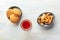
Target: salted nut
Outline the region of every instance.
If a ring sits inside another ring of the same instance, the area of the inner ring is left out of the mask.
[[[38,18],[37,21],[40,25],[44,26],[45,25],[49,25],[49,27],[52,23],[54,19],[54,15],[50,12],[46,12],[42,13]]]
[[[6,13],[9,20],[14,23],[18,23],[21,18],[22,13],[21,9],[15,6],[11,7],[7,10],[7,13]]]

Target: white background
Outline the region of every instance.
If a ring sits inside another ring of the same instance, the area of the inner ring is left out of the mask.
[[[60,40],[60,0],[0,0],[0,40]],[[53,28],[49,30],[44,30],[41,26],[40,28],[40,24],[39,26],[37,22],[37,17],[42,13],[44,12],[53,12],[51,13],[55,14],[55,24]],[[7,18],[6,15],[6,11],[7,11],[9,7],[11,7],[12,6],[19,6],[17,7],[21,8],[22,12],[23,13],[22,18],[19,24],[18,25],[16,24],[11,23]],[[31,20],[32,24],[32,29],[29,31],[23,31],[20,26],[21,21],[25,19],[27,19]]]

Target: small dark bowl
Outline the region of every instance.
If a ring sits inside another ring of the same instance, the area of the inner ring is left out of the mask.
[[[46,12],[42,13],[39,17],[43,15],[44,14],[51,13],[49,14],[53,15],[53,19],[51,24],[47,24],[41,25],[38,21],[38,17],[37,20],[38,24],[42,26],[43,28],[48,29],[52,28],[54,26],[55,16],[53,13],[49,12]]]

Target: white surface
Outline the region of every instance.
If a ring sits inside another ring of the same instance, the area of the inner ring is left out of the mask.
[[[60,40],[60,0],[0,0],[0,40]],[[31,30],[29,31],[23,31],[20,26],[20,22],[19,25],[16,25],[12,23],[8,20],[6,16],[6,12],[9,7],[11,7],[12,6],[17,6],[21,8],[23,13],[21,21],[27,18],[28,20],[29,18],[32,22],[32,26],[33,25]],[[55,20],[56,18],[55,22],[55,26],[51,29],[49,30],[45,30],[39,26],[37,22],[37,18],[40,14],[44,12],[49,12],[47,11],[54,13],[55,15]]]

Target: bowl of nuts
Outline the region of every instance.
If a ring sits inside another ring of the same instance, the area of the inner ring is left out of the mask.
[[[50,12],[45,12],[40,15],[39,16],[37,19],[38,24],[45,28],[49,29],[53,27],[55,18],[54,14]]]

